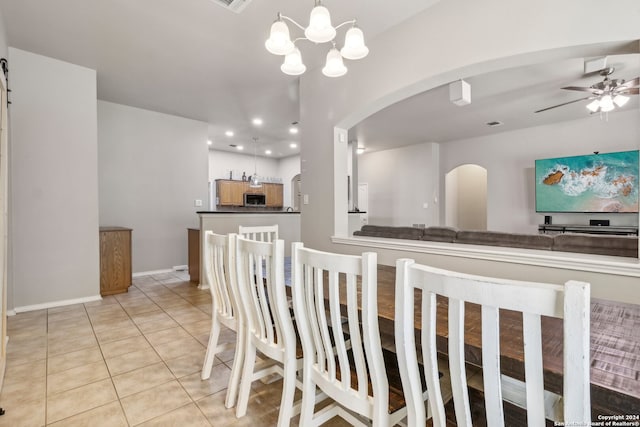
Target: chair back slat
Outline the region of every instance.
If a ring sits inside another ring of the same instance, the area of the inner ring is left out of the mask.
[[[342,324],[342,319],[340,306],[339,283],[339,276],[335,271],[329,275],[329,310],[333,340],[335,343],[335,352],[337,356],[339,365],[339,370],[342,375],[343,384],[346,390],[351,387],[351,379],[350,375],[343,375],[350,372],[350,366],[347,353],[347,346],[344,339],[340,339],[343,333]]]
[[[317,315],[315,291],[315,283],[321,283],[321,279],[316,279],[317,273],[311,269],[307,269],[299,272],[304,275],[304,283],[308,284],[304,290],[304,304],[305,312],[309,314],[310,319],[316,319]],[[315,321],[308,321],[308,327],[311,332],[311,336],[313,340],[313,349],[315,353],[316,361],[320,369],[325,369],[326,365],[326,355],[323,344],[322,338],[319,327],[319,322]],[[303,335],[301,331],[299,335]],[[293,260],[292,262],[292,269],[293,267]]]
[[[449,303],[448,324],[449,334],[448,338],[449,342],[448,350],[449,356],[449,364],[451,376],[451,384],[454,400],[454,405],[458,426],[472,426],[468,395],[465,366],[464,345],[464,314],[465,308],[463,300],[449,298]]]
[[[272,242],[278,240],[278,225],[262,226],[239,226],[238,233],[242,237],[250,240],[254,240],[266,242]]]
[[[482,322],[482,349],[483,379],[485,394],[487,425],[499,427],[504,425],[504,419],[500,365],[500,339],[499,316],[499,309],[488,306],[482,306],[481,310]]]
[[[320,348],[324,354],[324,358],[326,361],[326,366],[321,368],[326,372],[330,379],[336,378],[336,369],[327,319],[324,300],[324,289],[323,270],[316,270],[316,279],[314,284],[315,290],[315,310],[316,320],[319,326],[320,335],[322,344]]]
[[[542,343],[541,324],[541,318],[538,314],[523,313],[523,337],[525,361],[525,377],[527,417],[529,427],[544,425],[545,421],[544,386],[543,377]]]
[[[564,324],[564,346],[565,350],[563,354],[565,372],[563,381],[564,399],[564,416],[566,420],[589,424],[591,414],[589,401],[590,389],[590,284],[576,281],[569,281],[566,285],[566,296],[564,302],[565,319]]]
[[[522,312],[526,396],[521,399],[526,402],[528,426],[545,425],[545,416],[551,412],[545,406],[542,348],[541,315],[564,319],[564,385],[563,390],[564,424],[590,425],[589,338],[590,287],[588,283],[571,281],[561,285],[527,282],[476,276],[448,271],[417,264],[412,260],[402,259],[396,263],[396,337],[405,394],[412,393],[407,401],[413,405],[418,399],[419,382],[412,373],[417,362],[415,351],[407,351],[406,347],[416,346],[413,336],[414,312],[408,308],[414,306],[414,290],[422,296],[421,317],[423,358],[430,405],[435,427],[446,425],[438,375],[436,355],[436,294],[448,298],[448,355],[457,425],[471,426],[464,357],[464,320],[465,302],[481,305],[483,378],[487,424],[493,426],[504,425],[503,397],[505,397],[504,384],[515,381],[500,374],[500,309]],[[414,412],[416,420],[409,411],[409,425],[424,425],[424,415],[419,409]]]
[[[350,275],[346,280],[347,314],[347,320],[350,339],[352,347],[360,349],[363,345],[363,341],[360,326],[359,328],[358,305],[358,292],[356,278]],[[355,367],[358,384],[366,383],[368,379],[367,376],[365,356],[362,352],[353,353],[353,359]],[[358,391],[359,398],[364,399],[369,391],[360,387]]]

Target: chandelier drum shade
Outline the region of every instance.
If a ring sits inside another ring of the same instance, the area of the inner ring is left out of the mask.
[[[325,65],[322,69],[324,75],[330,77],[339,77],[347,73],[347,68],[342,59],[357,60],[368,56],[369,50],[365,44],[363,31],[356,25],[356,19],[347,21],[333,27],[329,10],[316,0],[315,5],[310,14],[308,27],[304,27],[291,18],[278,13],[277,18],[271,26],[270,35],[265,44],[266,50],[273,54],[284,56],[284,61],[281,67],[282,72],[289,75],[301,75],[307,70],[303,62],[301,53],[296,43],[302,40],[307,40],[319,44],[331,42],[332,46],[327,54]],[[337,29],[348,25],[352,26],[346,31],[342,48],[338,50],[336,43]],[[286,20],[304,32],[304,37],[299,37],[292,40]]]

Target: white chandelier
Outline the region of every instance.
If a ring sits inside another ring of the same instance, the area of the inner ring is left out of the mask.
[[[281,69],[287,75],[300,75],[306,71],[306,67],[302,61],[300,50],[296,47],[296,43],[301,40],[308,40],[315,43],[322,43],[331,42],[332,46],[327,55],[325,65],[322,70],[323,75],[330,77],[339,77],[347,73],[347,68],[344,64],[343,58],[354,60],[366,57],[369,51],[365,44],[362,30],[356,26],[356,20],[346,21],[334,27],[331,23],[331,18],[328,9],[323,6],[320,0],[316,0],[315,5],[310,14],[309,25],[305,28],[294,20],[279,13],[271,27],[269,39],[265,43],[266,49],[272,54],[285,56]],[[344,46],[338,51],[335,40],[337,32],[336,30],[345,25],[352,25],[345,35]],[[288,21],[304,31],[304,36],[291,40],[289,29],[284,20]]]

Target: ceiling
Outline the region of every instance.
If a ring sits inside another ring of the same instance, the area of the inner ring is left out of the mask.
[[[475,137],[558,122],[590,117],[594,120],[607,119],[599,114],[590,115],[585,106],[591,101],[585,100],[535,114],[537,110],[586,97],[588,93],[560,89],[566,86],[590,86],[604,79],[597,72],[584,75],[584,61],[593,58],[580,56],[572,59],[558,60],[502,70],[463,79],[471,85],[471,104],[459,107],[449,101],[449,85],[444,85],[414,96],[372,115],[350,130],[349,139],[355,141],[369,153],[395,146],[410,145],[427,142],[444,142]],[[616,68],[610,78],[630,80],[640,75],[640,53],[618,54],[631,46],[607,46],[602,53],[615,52],[607,57],[607,66]],[[622,108],[609,113],[614,114],[618,111],[639,110],[640,96],[631,96],[629,102]],[[499,126],[491,127],[486,124],[495,121],[502,122]]]
[[[307,23],[313,0],[251,0],[239,15],[226,9],[213,0],[0,0],[0,5],[10,46],[69,62],[97,70],[98,99],[207,122],[213,149],[236,151],[229,144],[244,145],[252,155],[252,137],[258,137],[258,156],[270,148],[275,159],[298,153],[303,136],[289,134],[291,123],[299,120],[298,78],[285,75],[278,69],[283,58],[270,55],[263,46],[278,10],[302,23]],[[587,113],[582,102],[535,115],[534,110],[581,97],[582,93],[559,90],[565,85],[591,85],[601,78],[596,75],[583,77],[583,55],[575,59],[511,69],[465,78],[472,86],[472,103],[461,108],[449,103],[447,85],[415,96],[375,114],[351,130],[350,137],[372,150],[432,141],[440,142],[582,117]],[[334,24],[356,18],[368,41],[433,4],[439,0],[403,0],[401,8],[394,2],[372,2],[368,0],[325,0],[323,4],[330,9]],[[630,79],[640,75],[640,61],[635,44],[635,54],[620,55],[620,48],[611,49],[609,64],[617,67],[613,77]],[[300,47],[309,73],[318,73],[327,48],[306,43]],[[262,117],[264,124],[258,128],[250,123],[253,117]],[[493,120],[504,122],[502,127],[490,128],[484,124]],[[624,108],[638,108],[638,96]],[[226,130],[234,130],[234,137],[225,136]],[[289,148],[294,141],[298,148]]]

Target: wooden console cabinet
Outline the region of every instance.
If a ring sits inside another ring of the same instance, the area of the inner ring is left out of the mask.
[[[638,235],[638,226],[593,226],[581,225],[559,224],[540,224],[538,228],[540,234],[551,234],[574,233],[592,234],[613,235]]]
[[[100,235],[100,293],[103,296],[127,292],[129,287],[132,283],[131,240],[132,229],[121,227],[100,227],[99,231]]]
[[[200,229],[188,228],[188,272],[190,277],[190,281],[194,283],[200,283]]]

